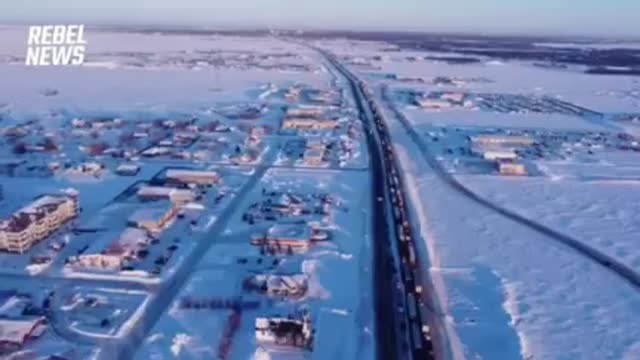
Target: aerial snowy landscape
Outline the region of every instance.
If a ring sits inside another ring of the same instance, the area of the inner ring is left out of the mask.
[[[0,359],[345,359],[640,359],[640,130],[640,43],[577,39],[438,36],[408,34],[86,27],[88,46],[83,65],[25,67],[26,26],[0,26],[0,151]]]

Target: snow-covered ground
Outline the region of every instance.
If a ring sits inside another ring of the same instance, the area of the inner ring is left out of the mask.
[[[176,356],[186,359],[204,359],[216,354],[222,340],[226,321],[232,312],[229,308],[215,309],[180,308],[180,303],[187,297],[200,300],[227,299],[240,299],[259,302],[258,308],[245,308],[241,313],[241,324],[233,337],[229,359],[247,359],[259,352],[268,352],[273,359],[282,356],[278,351],[256,342],[254,335],[255,317],[273,314],[285,315],[297,306],[309,307],[313,317],[316,333],[313,353],[286,350],[291,359],[350,359],[371,357],[372,347],[371,281],[370,274],[369,213],[370,202],[367,192],[359,191],[362,184],[368,182],[367,173],[362,171],[298,170],[270,169],[238,208],[222,233],[211,239],[214,243],[166,313],[160,319],[136,355],[140,359],[170,359]],[[327,218],[322,220],[323,228],[331,230],[330,242],[315,244],[307,253],[285,256],[266,256],[249,244],[252,234],[264,227],[260,223],[252,226],[242,219],[242,215],[251,204],[261,199],[262,190],[296,194],[311,194],[325,192],[337,199]],[[303,298],[292,300],[269,300],[265,297],[249,293],[242,286],[242,281],[252,273],[299,272],[309,277],[309,290]],[[274,266],[272,260],[279,260]]]
[[[404,175],[415,223],[424,242],[420,254],[431,265],[425,271],[430,275],[436,294],[436,309],[442,318],[453,357],[459,359],[635,359],[640,351],[640,332],[636,324],[640,318],[640,298],[637,289],[601,266],[542,234],[521,225],[469,199],[449,186],[424,161],[422,154],[381,97],[376,96],[383,107]],[[493,175],[456,175],[457,179],[477,193],[542,224],[577,238],[638,270],[637,235],[640,231],[637,204],[637,152],[598,151],[587,160],[571,158],[563,161],[540,160],[536,162],[544,176],[525,178],[506,178]],[[571,69],[545,69],[524,63],[486,60],[474,64],[458,65],[415,59],[434,54],[411,50],[381,52],[390,45],[343,40],[324,40],[317,43],[342,57],[379,95],[378,86],[384,82],[392,90],[441,91],[448,90],[479,93],[519,94],[556,97],[595,111],[610,113],[638,112],[640,108],[637,96],[640,82],[637,77],[587,75]],[[493,129],[547,129],[559,131],[623,132],[621,126],[594,117],[584,118],[553,114],[506,114],[469,110],[427,111],[396,101],[393,105],[402,112],[421,137],[436,126],[489,131]],[[459,79],[484,79],[457,86],[429,85],[427,81],[440,76]],[[371,75],[376,73],[428,80],[422,83]]]
[[[559,231],[573,236],[588,243],[620,260],[637,271],[640,271],[640,254],[638,250],[639,241],[638,237],[640,220],[640,180],[616,180],[610,173],[611,179],[584,181],[577,179],[561,179],[554,182],[544,178],[514,179],[497,179],[481,176],[462,176],[462,181],[475,191],[506,207],[513,209],[529,218],[534,219]],[[636,175],[640,169],[635,167]],[[610,170],[615,173],[615,168]]]
[[[5,200],[0,203],[0,216],[4,219],[35,196],[69,187],[79,190],[81,213],[69,232],[69,243],[52,261],[54,270],[42,267],[38,279],[69,285],[60,300],[65,308],[52,321],[65,336],[101,347],[97,358],[108,359],[120,354],[131,357],[143,340],[140,358],[212,358],[232,311],[192,312],[176,307],[183,295],[230,298],[242,293],[242,281],[256,271],[273,271],[265,261],[261,266],[254,263],[261,255],[258,248],[249,244],[250,228],[240,219],[249,202],[262,196],[256,184],[277,185],[280,190],[299,187],[302,194],[314,190],[340,199],[326,225],[333,234],[331,241],[282,263],[282,270],[302,272],[311,279],[308,296],[288,304],[264,297],[262,308],[245,311],[231,357],[246,360],[259,350],[254,338],[254,318],[300,306],[310,306],[317,330],[314,353],[300,352],[303,358],[371,358],[373,329],[368,227],[369,192],[362,191],[368,184],[366,147],[351,101],[342,97],[342,85],[324,66],[318,54],[303,46],[268,36],[250,36],[149,33],[86,28],[87,50],[86,63],[76,67],[24,67],[27,27],[1,27],[0,77],[13,87],[0,90],[1,152],[2,166],[17,159],[23,162],[0,175]],[[196,207],[202,206],[200,217],[193,218],[188,214],[173,221],[138,260],[133,270],[77,269],[63,263],[72,254],[102,254],[126,228],[130,214],[153,204],[138,199],[134,193],[138,186],[157,179],[169,167],[185,167],[220,171],[223,184],[197,190]],[[327,168],[293,169],[294,164],[272,164],[286,139],[314,139],[314,134],[279,134],[285,110],[312,100],[289,100],[281,96],[294,86],[332,97],[333,115],[340,119],[341,129],[323,134],[322,139],[333,142],[334,167],[345,167],[344,172]],[[0,253],[0,278],[30,280],[24,271],[35,252],[20,255]],[[94,154],[87,150],[101,141],[105,147],[131,152],[125,155]],[[35,351],[51,347],[56,337],[47,336],[25,346]],[[85,360],[89,356],[68,352],[62,340],[60,348],[41,352]],[[137,174],[119,175],[116,169],[124,163],[141,166]],[[82,174],[74,169],[91,161],[102,168],[96,173]],[[146,149],[173,149],[159,156],[142,154]],[[159,276],[150,276],[149,269],[157,269],[159,263],[168,266]],[[40,145],[46,137],[57,146],[46,150]],[[250,258],[252,266],[237,263],[239,257]],[[176,156],[189,152],[204,155],[198,158]],[[50,236],[37,246],[45,249],[52,240]],[[92,299],[79,303],[76,293]],[[177,134],[193,138],[180,142]],[[21,289],[29,286],[17,283],[10,286]],[[151,334],[145,332],[160,318]],[[347,159],[341,158],[351,146]],[[252,154],[242,152],[251,146]]]
[[[185,297],[202,298],[217,307],[221,298],[246,304],[231,343],[229,359],[373,359],[374,332],[371,281],[369,176],[363,134],[356,135],[356,158],[343,169],[294,169],[286,160],[273,164],[286,140],[294,136],[278,133],[286,102],[281,94],[293,84],[316,89],[344,91],[344,83],[323,66],[320,56],[304,46],[268,36],[238,36],[120,32],[87,29],[87,62],[81,67],[24,67],[26,27],[1,27],[0,78],[12,86],[0,90],[0,124],[6,130],[25,125],[29,142],[47,133],[67,145],[59,155],[37,152],[19,158],[46,167],[48,161],[87,159],[79,147],[88,145],[92,130],[75,129],[72,136],[59,132],[72,118],[108,114],[145,121],[199,118],[201,125],[233,117],[245,104],[260,110],[229,127],[182,146],[206,149],[212,155],[197,163],[199,167],[215,164],[223,169],[230,164],[228,156],[247,135],[241,128],[261,124],[265,133],[258,157],[242,166],[246,171],[217,208],[209,197],[204,200],[209,217],[192,226],[194,244],[183,242],[167,275],[147,288],[124,277],[87,273],[71,280],[66,272],[42,272],[37,279],[73,292],[75,280],[90,288],[110,285],[98,294],[116,302],[114,323],[100,326],[102,311],[96,316],[66,309],[71,325],[62,335],[51,329],[26,347],[43,355],[65,355],[73,359],[89,359],[98,344],[80,344],[74,353],[67,331],[90,332],[97,336],[80,335],[104,345],[102,359],[118,353],[142,359],[207,358],[217,356],[220,342],[236,315],[225,302],[220,309],[194,309],[181,306]],[[422,239],[419,255],[430,264],[424,270],[433,282],[439,313],[455,359],[636,359],[640,351],[640,297],[637,290],[606,269],[547,237],[469,200],[442,181],[427,164],[394,115],[385,111],[408,190],[414,222]],[[481,58],[479,63],[455,65],[424,59],[425,55],[452,55],[406,50],[381,42],[322,40],[315,43],[334,52],[374,88],[384,82],[393,91],[451,90],[468,92],[550,96],[606,114],[603,118],[547,114],[496,113],[480,110],[427,111],[399,102],[395,104],[422,137],[436,126],[464,127],[480,131],[499,128],[568,130],[617,135],[628,127],[608,120],[612,114],[640,112],[640,80],[636,77],[585,74],[574,68],[544,68],[524,62],[507,62]],[[455,175],[461,182],[485,198],[589,244],[640,272],[638,187],[640,174],[636,153],[599,150],[587,157],[534,161],[540,172],[537,177],[510,179],[489,175]],[[50,177],[0,175],[4,198],[0,205],[2,219],[35,196],[69,187],[78,189],[83,210],[77,222],[85,227],[102,225],[116,234],[138,203],[117,197],[136,182],[150,180],[167,166],[195,165],[195,161],[166,157],[136,159],[142,170],[134,176],[117,176],[113,170],[122,160],[100,157],[107,169],[98,176],[78,176],[65,169]],[[273,219],[243,217],[272,191],[291,194],[314,204],[326,193],[333,199],[327,215],[318,207],[301,217],[332,233],[329,242],[316,244],[306,252],[272,256],[250,243],[252,237],[279,222]],[[298,307],[310,308],[316,330],[313,353],[294,351],[284,353],[256,343],[254,333],[255,317],[278,313],[285,315]],[[246,292],[242,283],[250,275],[282,271],[308,275],[310,291],[301,299],[283,300]],[[27,284],[24,268],[33,254],[15,255],[0,254],[2,281],[7,288],[34,292],[36,278]],[[84,234],[64,251],[72,252],[88,243],[98,254],[112,235],[109,231],[103,240]],[[16,157],[13,139],[2,139],[2,161]],[[463,79],[463,85],[429,85],[428,80],[440,77]],[[341,99],[348,122],[355,119],[352,99]],[[180,269],[192,269],[175,286],[168,285]],[[124,351],[106,338],[114,335],[126,343]],[[104,140],[113,140],[122,134],[111,130],[103,132]],[[427,81],[389,79],[386,74]],[[173,242],[178,226],[164,236]],[[166,289],[172,292],[161,298],[154,293]],[[139,151],[155,142],[144,140]],[[117,293],[135,289],[133,296]]]
[[[85,65],[78,67],[25,67],[22,61],[0,62],[0,77],[12,84],[11,91],[4,91],[0,97],[0,104],[7,104],[15,115],[25,112],[31,114],[53,109],[64,109],[68,111],[134,111],[151,110],[161,112],[181,110],[190,111],[214,102],[257,100],[255,89],[269,82],[283,87],[287,84],[302,83],[321,88],[328,87],[329,77],[319,65],[316,56],[304,47],[264,37],[205,36],[127,33],[87,29],[85,36],[87,40],[87,59]],[[294,54],[298,57],[284,63],[316,65],[314,71],[299,71],[267,68],[269,59],[260,64],[266,67],[240,67],[233,64],[205,67],[177,68],[171,64],[187,63],[202,55],[197,51],[211,51],[222,54],[228,53],[237,55],[241,60],[249,56]],[[9,28],[0,29],[0,40],[3,44],[0,55],[24,58],[26,51],[27,27]],[[113,57],[117,60],[131,55],[138,66],[92,66],[92,59],[105,56]],[[165,58],[178,57],[174,61],[151,67],[147,58],[149,54]],[[40,95],[43,89],[56,89],[59,95],[49,97]]]

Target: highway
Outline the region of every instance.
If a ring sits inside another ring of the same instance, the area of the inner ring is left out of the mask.
[[[402,181],[399,176],[396,158],[385,122],[363,83],[342,65],[335,56],[325,50],[313,48],[323,55],[330,65],[336,69],[348,82],[366,131],[372,175],[373,220],[374,232],[374,273],[376,328],[376,354],[378,359],[432,359],[436,358],[431,340],[432,335],[426,314],[427,302],[422,278],[418,275],[423,268],[415,248],[413,232],[405,199]]]

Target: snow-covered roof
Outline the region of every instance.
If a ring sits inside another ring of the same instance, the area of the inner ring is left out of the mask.
[[[159,203],[154,203],[154,206],[141,208],[135,211],[128,219],[130,222],[137,223],[145,222],[149,221],[156,222],[166,215],[169,210],[173,207],[173,204],[168,201],[163,201]]]
[[[169,178],[195,177],[204,178],[202,177],[219,178],[219,173],[215,171],[196,170],[178,169],[169,169],[166,173],[166,177]]]
[[[155,196],[178,197],[194,197],[194,193],[190,190],[186,189],[181,189],[172,187],[154,186],[143,186],[138,189],[137,196]]]
[[[0,319],[0,342],[22,343],[25,339],[43,319],[41,316],[36,318],[28,319]]]
[[[311,231],[310,227],[304,225],[292,224],[278,224],[269,228],[267,235],[271,238],[276,238],[281,239],[307,241],[311,235]]]

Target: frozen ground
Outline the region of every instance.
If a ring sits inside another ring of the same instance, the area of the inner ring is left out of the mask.
[[[238,207],[224,231],[211,239],[214,243],[188,282],[176,297],[168,312],[162,316],[136,355],[139,359],[170,359],[176,356],[186,359],[204,359],[216,354],[227,318],[232,312],[228,309],[182,309],[179,305],[184,296],[199,299],[226,299],[241,298],[260,302],[258,309],[248,308],[243,310],[240,327],[233,338],[229,359],[250,359],[256,352],[267,351],[275,358],[292,359],[344,359],[367,358],[371,355],[371,326],[369,264],[370,258],[367,228],[369,201],[367,193],[358,190],[362,183],[368,181],[366,172],[354,171],[271,169]],[[316,245],[306,254],[273,257],[261,254],[256,247],[248,244],[251,237],[262,225],[249,226],[242,219],[242,214],[251,203],[260,200],[262,188],[297,193],[311,193],[326,192],[338,198],[341,204],[332,210],[325,226],[332,231],[331,242]],[[270,347],[262,348],[254,339],[255,317],[278,313],[284,315],[297,306],[307,306],[311,311],[317,331],[313,354],[288,350],[285,357]],[[253,273],[268,273],[273,271],[300,272],[309,276],[309,292],[304,298],[296,300],[270,300],[266,297],[247,293],[242,287],[242,279]],[[276,259],[281,260],[277,266],[271,263]],[[246,263],[238,262],[240,258],[247,259]],[[204,313],[207,321],[200,321]]]
[[[26,27],[0,29],[0,39],[5,46],[0,50],[0,55],[18,57],[14,62],[0,61],[0,77],[12,84],[11,91],[0,93],[0,103],[8,106],[15,115],[22,113],[36,114],[40,111],[63,108],[68,111],[172,111],[181,110],[192,111],[197,107],[208,106],[211,102],[257,100],[256,89],[269,82],[281,87],[287,84],[303,83],[320,88],[327,88],[329,78],[319,66],[313,71],[288,71],[284,69],[272,69],[255,67],[240,67],[233,64],[205,67],[177,68],[171,64],[190,61],[199,55],[196,51],[214,51],[224,53],[237,53],[240,59],[249,55],[258,56],[268,54],[296,54],[291,64],[311,64],[318,66],[317,59],[308,49],[265,37],[240,37],[146,34],[104,31],[93,29],[86,29],[87,57],[85,65],[81,67],[24,67],[21,60],[26,54]],[[130,56],[142,66],[126,66],[116,63],[111,66],[92,66],[92,59],[107,56],[116,60]],[[153,67],[145,66],[149,54],[162,57],[176,56],[178,60],[161,64]],[[41,96],[42,89],[57,89],[59,94],[51,97]]]
[[[277,149],[270,148],[249,182],[226,212],[214,216],[219,229],[198,237],[198,250],[205,249],[198,264],[179,262],[175,268],[194,266],[195,271],[175,288],[175,297],[165,309],[160,298],[150,296],[146,316],[134,310],[139,300],[122,299],[125,314],[115,320],[124,339],[143,337],[142,345],[135,355],[138,359],[209,358],[215,356],[232,311],[228,309],[181,309],[183,296],[226,299],[240,296],[246,301],[258,300],[259,307],[244,310],[231,347],[230,359],[257,359],[263,350],[253,339],[254,318],[274,312],[286,313],[300,304],[311,308],[317,330],[315,353],[265,351],[281,359],[372,359],[373,337],[368,223],[370,207],[367,170],[267,169]],[[417,227],[424,242],[419,256],[430,261],[426,271],[434,283],[437,313],[444,323],[455,359],[636,359],[640,349],[640,298],[635,290],[608,271],[555,242],[466,199],[442,182],[430,169],[397,121],[386,113],[404,173]],[[158,117],[204,113],[221,104],[268,103],[276,92],[296,82],[326,90],[335,81],[310,49],[269,37],[253,37],[116,33],[89,29],[87,62],[83,68],[26,68],[20,65],[25,52],[26,28],[0,28],[0,77],[12,87],[0,93],[0,112],[18,122],[36,117],[49,120],[49,114],[112,113]],[[507,180],[494,177],[462,176],[461,180],[484,196],[597,247],[637,269],[640,261],[637,250],[638,212],[636,192],[640,175],[635,157],[603,154],[593,163],[544,161],[539,164],[545,177]],[[469,82],[461,88],[387,80],[390,89],[453,90],[543,95],[557,97],[608,115],[615,113],[639,112],[640,81],[633,77],[587,75],[573,69],[544,68],[521,62],[504,62],[487,59],[472,65],[452,65],[439,61],[415,60],[426,53],[414,51],[382,51],[393,47],[381,42],[353,42],[346,40],[324,40],[317,43],[333,51],[374,86],[384,82],[375,73],[430,79],[439,76],[488,80]],[[328,192],[343,202],[321,221],[334,234],[330,243],[314,246],[308,253],[288,256],[278,264],[249,243],[249,237],[274,221],[251,226],[241,219],[244,211],[262,196],[262,187],[303,193]],[[142,171],[134,177],[118,177],[109,172],[97,181],[65,176],[49,178],[0,177],[6,196],[0,207],[3,217],[37,194],[71,186],[80,190],[83,209],[80,222],[91,220],[118,194],[138,180],[147,180],[167,165],[181,162],[174,159],[142,160]],[[400,106],[418,130],[430,124],[448,126],[539,128],[621,131],[621,125],[558,115],[497,114],[465,111],[431,112]],[[310,292],[303,300],[279,301],[245,293],[240,284],[248,274],[280,270],[304,272],[310,278]],[[69,354],[70,359],[90,358],[92,346],[74,348],[51,330],[30,348],[45,354]],[[23,266],[29,256],[8,258],[0,255],[6,279],[25,279],[11,266]],[[65,286],[81,279],[48,278],[48,273],[38,279]],[[82,282],[97,287],[120,280],[90,278]],[[138,324],[158,320],[148,334]],[[110,219],[122,222],[125,211]],[[32,288],[26,285],[12,282],[10,287]],[[88,322],[74,328],[87,330]]]
[[[465,199],[438,180],[433,173],[411,155],[409,146],[398,144],[414,199],[422,199],[415,205],[417,213],[421,214],[420,227],[432,265],[430,272],[443,305],[453,344],[463,358],[526,358],[559,359],[592,358],[631,359],[640,347],[637,329],[631,319],[638,319],[640,302],[634,289],[601,268],[536,233],[521,227]]]
[[[417,129],[424,125],[447,126],[470,127],[499,128],[503,127],[518,128],[526,128],[563,129],[582,130],[601,131],[610,129],[606,126],[590,121],[581,118],[558,114],[538,114],[534,113],[522,114],[506,114],[473,110],[427,111],[410,106],[406,106],[404,112]]]
[[[454,359],[635,359],[640,351],[640,334],[635,324],[640,317],[640,299],[636,289],[607,270],[567,248],[466,198],[444,183],[423,160],[419,150],[390,111],[385,111],[407,184],[415,221],[425,245],[420,254],[430,262],[429,272],[437,295],[436,308],[444,322]],[[481,194],[530,218],[572,235],[637,268],[638,210],[636,204],[637,161],[633,153],[603,152],[590,161],[539,162],[544,178],[506,179],[493,176],[457,176],[462,182]],[[443,90],[544,95],[557,97],[596,111],[616,113],[637,112],[640,108],[637,98],[639,81],[637,77],[591,76],[570,70],[544,69],[524,63],[486,60],[478,64],[458,65],[414,59],[432,54],[414,51],[388,51],[377,59],[385,45],[338,40],[320,42],[347,61],[359,60],[350,66],[374,88],[385,82],[391,89]],[[499,114],[469,111],[426,111],[395,103],[421,135],[432,125],[491,130],[497,128],[542,128],[560,130],[621,131],[621,127],[604,121],[557,115]],[[489,81],[471,82],[461,86],[438,86],[385,79],[370,75],[375,73],[429,79],[440,76],[466,79],[483,78]]]
[[[574,71],[559,69],[540,68],[525,62],[505,62],[488,59],[476,64],[456,65],[430,60],[408,60],[407,57],[423,57],[427,55],[443,55],[456,56],[457,54],[428,53],[410,50],[384,52],[380,51],[392,47],[381,43],[356,42],[345,40],[318,42],[327,48],[352,58],[370,59],[374,56],[382,56],[381,60],[370,60],[371,67],[354,66],[354,69],[360,69],[364,73],[377,72],[383,74],[391,73],[403,77],[421,77],[429,79],[438,76],[447,76],[461,78],[485,78],[491,81],[470,83],[465,89],[478,92],[488,92],[542,94],[559,98],[599,112],[632,112],[640,109],[640,79],[636,76],[589,75]],[[396,81],[392,86],[403,87],[407,85]],[[424,88],[427,86],[417,85],[414,88]],[[438,90],[447,89],[446,85],[438,88]]]
[[[637,271],[640,271],[640,254],[637,250],[639,245],[638,228],[640,221],[640,182],[611,179],[584,181],[577,179],[560,179],[556,181],[549,181],[543,178],[513,179],[496,179],[480,176],[462,176],[462,181],[472,189],[502,205],[513,209],[529,218],[535,219],[563,233],[569,234],[588,243],[620,260]]]

